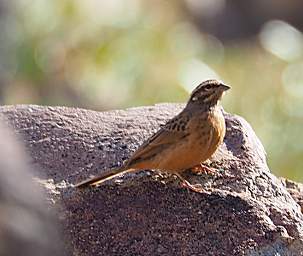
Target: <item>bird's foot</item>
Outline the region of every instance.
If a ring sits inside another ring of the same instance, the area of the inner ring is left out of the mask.
[[[187,188],[195,192],[200,193],[206,193],[206,192],[203,188],[201,184],[192,184],[186,180],[184,180],[183,182],[182,180],[181,186],[185,188]]]
[[[212,168],[202,164],[201,164],[197,166],[196,166],[191,169],[192,172],[199,175],[203,174],[210,175],[216,175],[218,173],[216,169]]]

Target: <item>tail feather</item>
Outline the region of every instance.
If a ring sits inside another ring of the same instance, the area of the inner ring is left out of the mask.
[[[90,178],[79,183],[75,185],[75,187],[80,188],[84,188],[90,186],[95,186],[107,180],[111,179],[124,173],[126,173],[131,171],[134,169],[128,169],[124,167],[119,167],[121,168],[114,169],[104,172],[101,174],[97,176]]]

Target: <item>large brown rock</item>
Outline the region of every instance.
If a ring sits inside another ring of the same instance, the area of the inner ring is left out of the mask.
[[[61,107],[19,106],[2,106],[0,112],[18,133],[22,135],[35,164],[39,167],[40,172],[36,174],[37,180],[47,191],[50,204],[58,207],[58,216],[64,228],[66,239],[70,242],[74,255],[265,255],[303,255],[303,218],[300,207],[288,192],[284,184],[271,173],[267,166],[264,149],[250,126],[243,118],[225,113],[227,129],[226,137],[223,144],[211,161],[211,165],[219,170],[217,175],[196,175],[188,173],[188,179],[193,183],[200,182],[210,194],[200,194],[191,192],[179,186],[179,181],[173,177],[146,171],[126,175],[114,181],[110,181],[97,188],[79,191],[71,185],[90,176],[121,164],[138,146],[162,124],[182,109],[183,105],[165,104],[151,107],[145,107],[99,113],[86,110]]]

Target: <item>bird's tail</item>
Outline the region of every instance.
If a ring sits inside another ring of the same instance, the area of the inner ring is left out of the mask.
[[[123,166],[121,167],[104,172],[98,176],[93,177],[83,181],[75,185],[75,187],[80,188],[84,188],[88,186],[95,186],[107,180],[111,179],[124,173],[130,172],[134,170],[133,169],[129,169]]]

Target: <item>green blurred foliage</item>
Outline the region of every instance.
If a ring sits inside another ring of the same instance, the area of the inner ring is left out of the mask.
[[[19,104],[23,103],[73,106],[101,110],[153,104],[161,102],[183,102],[187,100],[188,94],[196,85],[204,79],[216,77],[231,85],[232,89],[224,99],[223,104],[227,111],[241,115],[249,121],[262,141],[267,151],[270,167],[276,174],[302,181],[303,138],[302,134],[303,114],[303,56],[302,52],[303,40],[300,32],[283,22],[270,23],[259,35],[246,41],[236,42],[225,45],[212,35],[201,32],[192,22],[181,1],[97,0],[32,0],[16,0],[2,3],[0,10],[1,27],[0,48],[0,67],[1,99],[3,104]]]

